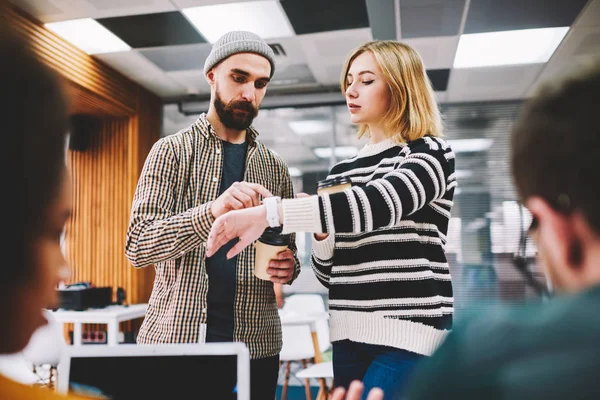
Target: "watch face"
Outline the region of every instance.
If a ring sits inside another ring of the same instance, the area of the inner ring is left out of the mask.
[[[266,207],[267,217],[266,215],[267,221],[270,227],[276,227],[280,226],[279,220],[278,205],[280,198],[278,197],[271,197],[269,198],[265,198],[264,203]]]

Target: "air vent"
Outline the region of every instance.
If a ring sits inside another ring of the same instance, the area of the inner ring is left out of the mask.
[[[273,51],[276,56],[287,56],[286,52],[281,44],[277,43],[273,44],[269,44],[269,45]]]

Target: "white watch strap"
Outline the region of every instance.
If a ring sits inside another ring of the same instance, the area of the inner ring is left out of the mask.
[[[270,227],[277,227],[281,226],[279,219],[278,205],[281,201],[281,197],[274,196],[272,197],[268,197],[263,199],[263,203],[266,208],[266,217]]]

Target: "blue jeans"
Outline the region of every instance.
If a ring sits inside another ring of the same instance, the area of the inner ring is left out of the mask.
[[[378,387],[384,391],[385,399],[397,399],[405,389],[410,375],[416,366],[425,356],[412,352],[391,347],[354,342],[349,340],[333,342],[333,364],[335,385],[347,388],[352,381],[357,379],[363,381],[365,388],[363,400],[371,388]]]

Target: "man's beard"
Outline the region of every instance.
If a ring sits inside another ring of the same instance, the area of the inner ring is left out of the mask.
[[[215,109],[220,120],[224,126],[230,129],[241,130],[247,129],[252,123],[258,113],[258,109],[253,106],[251,102],[233,100],[226,105],[221,99],[218,90],[214,102]]]

